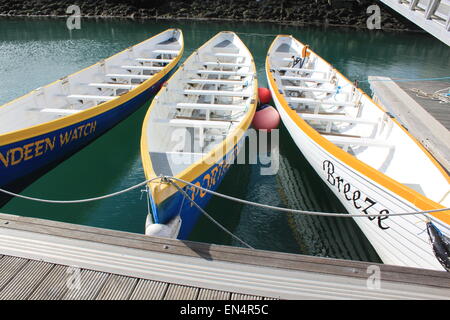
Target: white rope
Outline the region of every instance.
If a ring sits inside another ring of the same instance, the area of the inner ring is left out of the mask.
[[[335,217],[379,217],[379,214],[350,214],[346,213],[324,212],[311,211],[285,208],[262,204],[237,198],[216,192],[177,178],[168,176],[160,176],[147,180],[128,188],[109,194],[97,197],[77,200],[53,200],[43,199],[21,195],[6,190],[0,189],[0,191],[11,196],[33,201],[56,204],[71,204],[89,202],[110,198],[133,190],[156,180],[160,180],[160,183],[172,183],[174,180],[180,182],[198,189],[216,196],[244,204],[263,208],[278,211],[300,214],[311,215]],[[440,209],[431,210],[397,213],[389,213],[388,216],[399,216],[414,215],[450,211],[450,208],[444,208]]]
[[[133,190],[149,183],[155,180],[160,179],[158,176],[157,178],[153,178],[149,180],[144,181],[138,184],[128,188],[109,194],[97,197],[84,199],[72,200],[53,200],[37,198],[18,194],[2,189],[0,191],[11,196],[20,198],[33,201],[46,203],[57,204],[75,204],[79,203],[90,202],[104,199],[114,197]]]
[[[168,180],[170,184],[174,185],[180,193],[194,205],[211,221],[228,234],[240,242],[245,246],[251,249],[255,249],[254,248],[238,237],[231,232],[223,226],[217,221],[213,218],[200,206],[193,200],[189,196],[180,186],[171,180]]]
[[[449,93],[450,91],[450,87],[444,89],[438,90],[433,93],[428,93],[420,89],[414,88],[409,89],[415,93],[416,93],[416,96],[422,98],[428,98],[432,100],[439,101],[439,103],[450,103],[450,97]],[[444,93],[440,93],[444,91],[447,91]]]
[[[250,205],[263,208],[272,210],[309,215],[325,216],[336,217],[379,217],[379,214],[351,214],[345,213],[323,212],[312,211],[292,209],[272,206],[270,205],[262,204],[241,199],[226,195],[210,190],[180,179],[173,177],[164,177],[171,180],[175,180],[216,196],[218,196],[229,200],[238,202],[243,204]],[[399,213],[389,213],[388,216],[398,216],[413,215],[439,212],[446,211],[450,210],[450,208],[443,208],[441,209],[437,209],[424,211],[420,211]]]

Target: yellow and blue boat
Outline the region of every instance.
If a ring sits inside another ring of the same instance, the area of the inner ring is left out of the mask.
[[[162,83],[168,79],[182,56],[184,45],[182,31],[177,29],[169,29],[96,64],[29,93],[0,107],[0,189],[19,190],[38,177],[91,142],[131,114],[152,97],[161,87]]]
[[[153,101],[144,120],[141,142],[141,156],[146,177],[150,180],[162,176],[174,177],[211,190],[217,189],[244,142],[245,135],[255,112],[257,100],[257,88],[256,69],[251,53],[234,32],[221,32],[215,36],[194,52],[180,67],[162,88]],[[148,183],[150,210],[146,225],[146,234],[185,239],[194,227],[200,213],[193,201],[202,208],[206,206],[211,196],[205,191],[176,181],[186,195],[172,184],[164,183],[158,179]]]

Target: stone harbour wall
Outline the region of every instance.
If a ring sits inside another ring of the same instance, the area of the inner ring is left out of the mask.
[[[412,30],[418,30],[417,26],[382,4],[380,1],[372,0],[185,0],[98,0],[61,0],[57,1],[47,0],[0,0],[0,16],[68,16],[67,8],[72,5],[80,6],[82,17],[114,17],[138,19],[194,19],[273,22],[284,24],[332,26],[345,26],[363,28],[367,28],[367,20],[372,13],[367,13],[367,8],[372,5],[380,6],[381,29]]]

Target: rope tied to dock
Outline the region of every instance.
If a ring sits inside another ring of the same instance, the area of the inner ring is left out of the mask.
[[[410,90],[415,93],[417,97],[424,98],[428,98],[432,100],[439,101],[439,103],[450,103],[450,87],[449,87],[439,90],[438,90],[432,93],[428,93],[420,89],[416,88],[411,88]]]
[[[175,188],[179,191],[180,189],[185,193],[181,186],[177,183],[175,181],[222,198],[232,201],[265,209],[283,212],[298,214],[346,218],[371,217],[379,217],[379,214],[351,214],[347,213],[325,212],[312,211],[278,207],[266,204],[259,203],[234,197],[216,192],[184,180],[175,177],[167,176],[160,176],[149,179],[128,188],[115,192],[97,197],[74,200],[50,200],[27,196],[11,192],[0,188],[0,191],[13,197],[21,198],[27,200],[45,203],[56,204],[73,204],[91,202],[106,199],[120,195],[136,189],[142,186],[147,185],[157,180],[161,183],[168,183],[173,184]],[[394,213],[389,213],[389,217],[396,216],[400,216],[415,215],[450,211],[450,207],[430,210]],[[189,197],[194,203],[196,202]]]
[[[187,194],[180,186],[171,180],[167,179],[168,183],[169,183],[175,187],[178,191],[196,207],[204,215],[211,221],[233,238],[240,242],[245,246],[251,249],[255,249],[254,248],[231,232],[223,226],[213,218]]]

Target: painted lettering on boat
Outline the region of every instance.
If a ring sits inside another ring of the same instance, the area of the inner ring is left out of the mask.
[[[0,152],[0,167],[2,166],[6,168],[18,165],[23,162],[42,156],[49,152],[53,151],[57,148],[61,148],[79,139],[91,135],[95,132],[97,123],[93,121],[59,134],[52,137],[48,137],[16,147],[10,149],[5,152]]]
[[[238,150],[237,144],[232,151],[227,155],[226,159],[224,159],[219,163],[212,168],[209,172],[204,175],[201,182],[198,181],[193,184],[206,189],[212,189],[221,179],[224,176],[231,164],[237,156]],[[190,186],[188,189],[188,193],[191,192],[191,198],[194,202],[198,197],[203,198],[207,195],[206,191]],[[195,205],[191,202],[190,207]]]
[[[378,202],[366,196],[362,196],[362,192],[341,177],[336,174],[334,165],[330,160],[325,160],[322,164],[322,170],[326,173],[327,177],[327,182],[332,186],[337,189],[339,193],[342,193],[347,201],[352,203],[354,207],[363,213],[368,215],[374,212],[374,207]],[[388,218],[389,210],[383,208],[377,212],[381,215],[378,217],[366,217],[372,221],[377,219],[378,227],[383,230],[389,229],[389,226],[384,225],[382,221]]]
[[[59,137],[60,145],[61,147],[74,141],[87,136],[95,132],[97,122],[95,121],[80,126],[60,134]]]

